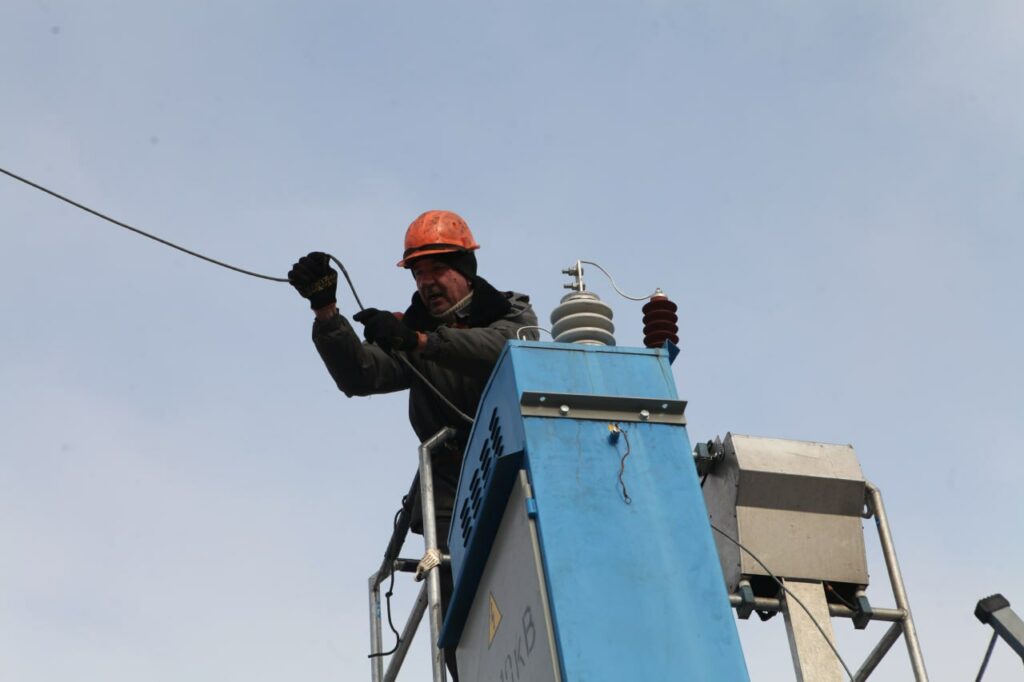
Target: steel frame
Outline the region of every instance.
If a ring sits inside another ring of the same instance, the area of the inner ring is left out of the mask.
[[[430,627],[433,682],[447,682],[444,653],[437,645],[442,622],[439,565],[427,570],[427,577],[400,635],[398,647],[385,671],[383,667],[383,657],[380,585],[394,570],[414,572],[417,561],[399,558],[398,554],[408,534],[411,518],[411,504],[406,504],[402,509],[387,547],[382,565],[368,579],[371,662],[371,682],[394,682],[421,621],[426,613]],[[433,452],[456,433],[453,429],[446,427],[419,445],[419,468],[410,490],[409,500],[418,489],[422,511],[425,552],[437,551],[438,547],[432,468]]]
[[[444,652],[436,646],[442,622],[439,566],[431,568],[401,634],[398,647],[386,670],[383,666],[380,585],[393,570],[412,571],[415,561],[399,558],[398,554],[408,533],[411,516],[411,505],[406,505],[400,514],[380,568],[369,576],[368,584],[370,634],[372,682],[394,682],[421,620],[428,613],[431,641],[433,682],[447,682]],[[880,489],[866,481],[866,518],[874,518],[882,551],[896,604],[896,608],[871,608],[871,620],[893,623],[854,674],[854,682],[866,681],[901,635],[906,644],[915,682],[928,682],[928,677]],[[419,446],[419,469],[409,493],[419,491],[422,508],[425,551],[438,550],[432,470],[432,456],[437,447],[454,435],[454,431],[446,427]],[[731,594],[728,599],[735,609],[749,608],[764,612],[783,612],[787,608],[783,599],[756,597],[751,603],[738,594]],[[861,613],[845,606],[829,603],[828,611],[831,618],[857,618]]]
[[[896,602],[896,608],[872,608],[870,620],[893,622],[890,627],[854,674],[854,682],[862,682],[868,678],[902,634],[906,644],[915,682],[928,682],[928,677],[915,626],[905,588],[880,490],[870,482],[866,482],[866,512],[864,517],[874,519],[894,598]],[[772,613],[786,610],[784,599],[755,597],[752,603],[737,593],[729,596],[731,605],[738,610],[743,608]],[[842,605],[828,604],[829,614],[832,618],[856,618],[859,612]]]

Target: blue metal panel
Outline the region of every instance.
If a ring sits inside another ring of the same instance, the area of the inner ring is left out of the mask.
[[[665,349],[597,348],[573,344],[509,341],[501,356],[479,405],[474,428],[466,447],[449,541],[453,575],[457,589],[468,559],[471,563],[469,581],[478,578],[502,513],[525,444],[518,400],[523,391],[571,392],[601,395],[622,395],[673,399],[677,397]],[[459,611],[469,606],[456,602],[453,608]],[[637,358],[646,358],[647,362],[637,364]]]
[[[626,434],[614,445],[609,442],[607,424],[593,421],[527,418],[527,463],[537,507],[537,522],[559,657],[564,679],[707,680],[748,680],[747,673],[684,427],[664,425],[623,423]],[[618,477],[627,439],[630,449],[623,476],[632,504],[625,504]]]
[[[585,346],[578,344],[523,342],[509,342],[504,362],[512,362],[517,386],[519,391],[515,398],[516,406],[522,391],[569,393],[678,399],[666,349]]]
[[[522,416],[519,401],[524,391],[677,399],[667,348],[647,349],[509,341],[483,397],[463,463],[450,542],[455,589],[439,642],[445,647],[457,644],[517,468],[526,465],[533,488],[535,511],[563,679],[691,679],[748,680],[745,665],[692,459],[685,427],[665,424],[623,423],[624,437],[611,444],[607,422]],[[627,441],[631,451],[622,477],[633,503],[624,503],[618,472]]]
[[[507,344],[486,387],[474,420],[475,424],[465,450],[448,542],[455,588],[449,603],[439,640],[440,647],[448,647],[457,644],[488,557],[516,475],[520,468],[525,441],[518,401],[512,397],[518,395],[513,362],[506,360],[511,347]]]

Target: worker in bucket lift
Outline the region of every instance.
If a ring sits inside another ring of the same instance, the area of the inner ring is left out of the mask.
[[[446,551],[463,450],[468,434],[467,423],[445,404],[393,354],[401,352],[432,385],[463,413],[474,415],[486,383],[507,340],[516,338],[518,330],[538,324],[527,296],[510,291],[500,292],[478,275],[475,252],[479,247],[465,221],[454,212],[433,210],[416,217],[406,232],[404,256],[396,265],[411,271],[416,289],[404,314],[369,308],[353,314],[353,319],[363,325],[363,342],[336,306],[337,275],[325,253],[313,252],[298,260],[288,275],[289,281],[310,303],[315,315],[312,332],[313,341],[337,387],[349,397],[409,390],[409,419],[416,434],[422,442],[447,425],[460,434],[434,455],[434,488],[439,545]],[[447,569],[442,572],[442,591],[445,607],[452,591],[451,576]],[[412,531],[422,533],[421,506],[414,503]],[[445,652],[455,680],[454,652]],[[536,339],[536,329],[528,329],[521,336]]]

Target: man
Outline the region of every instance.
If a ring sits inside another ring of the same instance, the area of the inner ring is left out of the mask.
[[[477,273],[475,252],[479,247],[464,219],[449,211],[427,211],[414,220],[406,232],[404,255],[398,266],[411,270],[417,288],[404,315],[368,308],[352,316],[363,325],[364,343],[336,307],[337,274],[325,253],[314,252],[300,259],[289,273],[289,280],[314,309],[313,341],[336,385],[349,397],[409,389],[409,420],[421,442],[448,425],[461,435],[434,458],[434,486],[439,543],[445,553],[468,425],[456,412],[435,397],[434,393],[394,355],[400,353],[448,400],[463,413],[473,416],[488,378],[507,340],[514,339],[521,328],[535,326],[538,322],[526,295],[497,291]],[[421,533],[420,505],[414,505],[413,530]],[[536,328],[523,332],[526,338],[537,339]],[[450,593],[450,574],[445,585]]]

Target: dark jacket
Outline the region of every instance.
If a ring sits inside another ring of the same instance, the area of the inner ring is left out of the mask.
[[[444,395],[464,413],[474,417],[484,387],[507,340],[516,338],[519,328],[538,324],[527,296],[513,292],[499,292],[482,278],[473,277],[473,299],[457,321],[457,327],[441,323],[429,313],[416,293],[402,321],[415,330],[427,333],[428,339],[424,350],[405,354],[410,362]],[[409,388],[409,420],[420,442],[425,440],[447,425],[465,432],[467,425],[439,400],[404,365],[376,346],[363,342],[344,316],[338,315],[330,319],[313,323],[313,342],[338,388],[350,397],[392,392]],[[435,470],[438,517],[450,515],[461,462],[461,448],[436,459]],[[522,338],[538,339],[537,329],[523,330]]]

